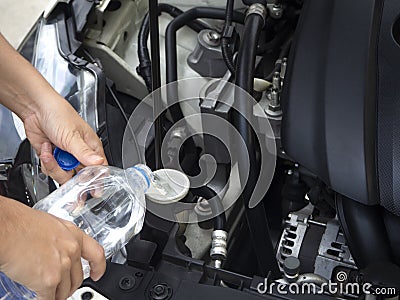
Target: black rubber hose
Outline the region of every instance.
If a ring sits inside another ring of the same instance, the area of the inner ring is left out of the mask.
[[[223,205],[222,204],[220,197],[218,195],[214,190],[207,186],[203,186],[201,187],[192,189],[192,193],[207,200],[210,206],[213,215],[215,215],[214,220],[214,230],[227,230],[225,229],[226,221],[226,217]]]
[[[393,262],[393,257],[390,246],[390,243],[382,214],[382,209],[377,206],[368,206],[357,202],[344,196],[338,195],[336,199],[337,210],[339,219],[350,249],[351,253],[358,268],[362,269],[373,263]]]
[[[239,168],[240,182],[247,182],[242,192],[243,203],[249,228],[251,240],[256,254],[261,276],[265,276],[271,271],[271,278],[276,278],[280,276],[280,272],[276,261],[274,248],[272,242],[267,218],[264,206],[262,202],[253,208],[249,208],[249,202],[256,185],[260,171],[260,164],[257,158],[257,148],[258,142],[252,128],[246,119],[246,116],[251,117],[253,113],[253,103],[249,100],[248,95],[253,93],[255,62],[258,43],[261,31],[264,25],[264,20],[259,14],[251,14],[246,17],[242,39],[237,58],[236,77],[235,83],[240,88],[247,92],[239,91],[235,91],[235,109],[232,113],[232,122],[241,135],[244,142],[247,146],[247,153],[243,153],[243,157],[248,157],[248,161],[239,161]],[[248,178],[243,178],[242,170],[246,169],[249,166]]]
[[[165,44],[166,58],[166,70],[167,68],[166,80],[167,84],[175,81],[178,79],[177,70],[177,46],[176,35],[177,31],[189,22],[198,18],[217,19],[225,19],[225,9],[205,7],[195,7],[183,13],[170,22],[166,30]],[[171,99],[178,99],[177,86],[175,85],[167,85],[167,100],[173,121],[176,122],[183,118],[183,114],[178,103],[174,104],[171,103]],[[232,16],[232,20],[238,23],[243,23],[245,18],[244,14],[235,11]]]
[[[227,0],[226,9],[225,25],[224,27],[223,34],[221,40],[221,45],[222,55],[226,65],[228,69],[231,73],[233,76],[235,73],[235,66],[233,60],[233,52],[229,45],[233,32],[232,21],[232,17],[234,10],[234,0]]]
[[[147,46],[147,42],[149,34],[149,14],[147,13],[144,18],[142,25],[139,32],[138,39],[138,51],[139,65],[137,68],[137,73],[142,77],[149,92],[153,91],[152,90],[151,66],[150,54]]]
[[[152,88],[151,63],[147,42],[149,37],[149,33],[150,23],[149,13],[147,13],[144,18],[139,32],[138,39],[138,51],[139,65],[137,69],[138,74],[144,79],[147,88],[149,92],[152,92]],[[158,4],[158,14],[164,12],[175,18],[183,13],[183,11],[176,7],[165,3]],[[187,26],[197,32],[199,32],[204,29],[209,28],[200,22],[196,20],[192,22],[188,22]]]

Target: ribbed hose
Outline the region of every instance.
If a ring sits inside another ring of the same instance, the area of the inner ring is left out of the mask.
[[[229,44],[231,36],[232,32],[233,34],[232,27],[232,17],[234,10],[234,0],[227,0],[226,11],[225,24],[222,37],[221,40],[221,45],[222,55],[226,65],[228,69],[231,73],[233,76],[235,73],[235,66],[233,60],[233,52]]]
[[[223,9],[206,7],[195,7],[183,13],[170,22],[166,30],[165,44],[166,56],[166,67],[167,71],[166,78],[166,82],[169,83],[176,81],[178,79],[177,70],[177,46],[176,35],[177,31],[189,22],[198,18],[217,19],[225,19],[225,10]],[[183,118],[183,114],[178,103],[174,104],[170,102],[173,99],[178,99],[177,86],[175,85],[167,85],[167,100],[169,104],[169,107],[173,121],[176,122]],[[244,14],[235,11],[232,16],[233,21],[240,23],[244,23]]]
[[[280,272],[275,258],[275,254],[270,235],[269,228],[264,206],[262,202],[252,209],[249,208],[249,202],[256,185],[260,171],[257,156],[257,148],[258,142],[252,128],[244,116],[252,116],[253,112],[253,103],[248,99],[248,95],[245,92],[235,91],[235,104],[237,111],[233,109],[232,118],[232,122],[241,135],[247,147],[247,153],[242,154],[244,158],[248,154],[249,162],[249,169],[248,178],[243,178],[240,170],[246,169],[245,162],[239,161],[239,172],[241,182],[247,182],[242,193],[243,200],[252,243],[255,251],[262,276],[266,276],[270,270],[272,278],[279,276]],[[264,24],[264,19],[259,15],[254,13],[247,16],[242,36],[242,40],[238,54],[236,72],[236,85],[251,95],[253,91],[255,64],[255,61],[259,36]]]
[[[139,65],[137,69],[138,74],[142,77],[149,92],[153,91],[152,90],[151,62],[148,48],[147,43],[149,36],[149,29],[150,25],[149,18],[149,13],[147,13],[144,18],[139,32],[138,39],[138,51]],[[162,3],[158,5],[158,12],[159,14],[163,12],[167,13],[171,16],[175,18],[184,12],[178,8],[168,4]],[[187,26],[197,32],[199,32],[204,29],[207,29],[208,27],[197,21],[188,22]]]

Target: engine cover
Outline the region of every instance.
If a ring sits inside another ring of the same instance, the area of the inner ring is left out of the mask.
[[[282,143],[287,154],[321,178],[336,191],[362,203],[371,205],[379,202],[377,194],[376,143],[376,115],[378,38],[384,0],[339,0],[333,1],[307,0],[304,6],[289,60],[282,98],[283,104]]]

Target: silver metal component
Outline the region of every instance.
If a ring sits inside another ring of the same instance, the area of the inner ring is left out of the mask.
[[[253,14],[257,14],[260,15],[263,19],[265,21],[267,14],[267,10],[265,6],[259,3],[254,3],[256,4],[252,4],[247,11],[246,15],[246,19],[249,15]]]
[[[300,274],[298,281],[309,282],[321,281],[323,279],[331,279],[335,268],[339,266],[352,269],[356,269],[354,261],[351,255],[343,234],[340,229],[339,223],[337,219],[332,219],[325,223],[313,220],[313,205],[310,204],[299,211],[290,214],[279,243],[277,254],[277,259],[281,270],[283,273],[285,259],[290,256],[298,257],[301,260],[299,256],[305,236],[311,225],[312,226],[325,227],[318,249],[318,254],[315,259],[314,266],[314,274]],[[307,277],[302,279],[303,275]]]
[[[318,255],[315,261],[315,268],[314,273],[326,278],[331,278],[333,271],[337,266],[341,266],[353,269],[356,269],[355,263],[350,253],[350,251],[346,243],[343,233],[341,232],[339,223],[337,219],[332,219],[326,224],[326,228],[321,240],[320,247],[319,245]]]
[[[279,90],[274,88],[271,90],[270,97],[271,100],[269,104],[269,109],[273,111],[281,110],[280,109],[280,107]]]
[[[220,45],[220,41],[221,35],[217,32],[213,30],[205,29],[198,34],[197,44],[196,47],[190,55],[188,56],[187,61],[188,65],[195,71],[202,76],[207,77],[222,77],[226,72],[227,68],[225,63],[223,59],[222,52]]]
[[[174,129],[171,134],[171,138],[177,138],[181,140],[185,139],[187,136],[187,135],[186,131],[184,127],[178,127]]]
[[[311,203],[298,212],[294,212],[289,215],[289,218],[286,222],[286,226],[280,240],[277,253],[277,260],[280,268],[283,272],[284,261],[288,256],[293,256],[298,258],[305,235],[308,228],[308,220],[311,218],[314,207]]]
[[[185,128],[183,127],[177,127],[167,136],[166,140],[168,141],[166,149],[168,155],[169,161],[164,162],[164,168],[168,168],[175,165],[177,160],[179,156],[178,152],[179,152],[180,147],[187,136],[188,135]]]
[[[319,275],[312,273],[306,273],[299,275],[299,276],[296,282],[297,284],[302,285],[308,283],[312,283],[318,286],[320,286],[323,284],[327,284],[328,282],[329,281],[325,278]]]
[[[212,214],[212,211],[210,206],[207,200],[201,197],[200,197],[194,209],[195,213],[200,216],[205,217],[206,217]]]
[[[126,263],[127,259],[127,252],[126,247],[122,247],[116,254],[112,256],[111,260],[113,263],[120,264],[122,265]]]
[[[284,8],[281,4],[271,3],[272,4],[267,4],[268,11],[270,16],[275,19],[278,19],[282,17],[283,15]]]
[[[226,258],[227,254],[227,242],[228,234],[226,231],[222,230],[214,230],[212,234],[212,241],[210,253],[210,257],[215,260],[218,259],[223,260]]]
[[[279,122],[282,114],[280,103],[280,94],[278,89],[272,88],[267,94],[266,107],[264,108],[266,113],[269,117],[275,118],[279,118]],[[262,103],[260,100],[260,105],[262,105]]]
[[[311,224],[322,227],[326,227],[327,225],[324,223],[313,220],[308,220],[308,223]]]
[[[214,260],[213,263],[215,268],[220,269],[222,266],[222,260],[218,259]]]
[[[213,30],[209,30],[205,36],[204,37],[206,42],[211,46],[216,46],[220,45],[220,41],[221,35],[217,32]]]
[[[282,60],[281,67],[280,76],[282,80],[285,78],[287,66],[287,58],[283,58]]]
[[[272,81],[273,89],[280,90],[281,88],[281,83],[280,72],[275,72],[273,76]]]

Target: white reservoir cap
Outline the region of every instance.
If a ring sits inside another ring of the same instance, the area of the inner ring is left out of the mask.
[[[172,169],[161,169],[153,172],[154,179],[150,187],[146,193],[146,198],[151,201],[158,204],[169,204],[177,202],[183,199],[187,195],[189,191],[190,183],[189,179],[186,174],[180,171]]]

